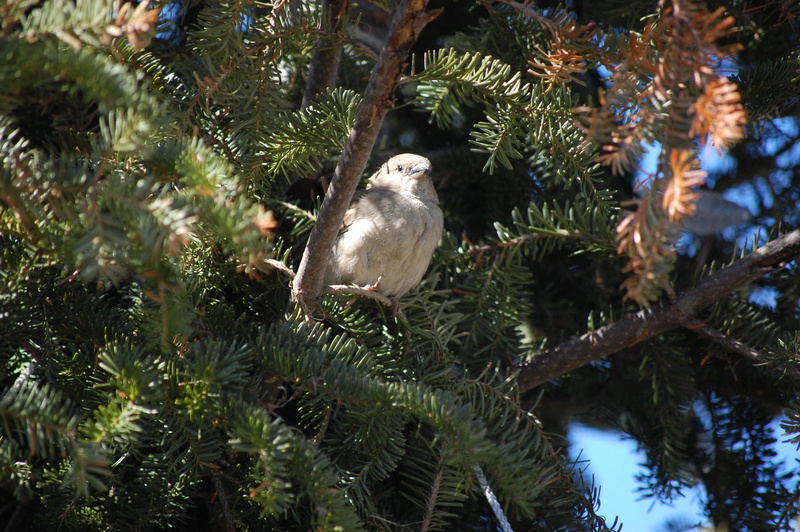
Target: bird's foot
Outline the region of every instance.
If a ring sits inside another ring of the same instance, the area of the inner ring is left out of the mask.
[[[382,281],[382,276],[379,276],[375,283],[373,284],[368,284],[363,287],[365,289],[374,292],[378,291],[380,287],[381,279]]]

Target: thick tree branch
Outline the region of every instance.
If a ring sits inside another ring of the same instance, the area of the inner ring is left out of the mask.
[[[433,18],[424,12],[428,0],[404,0],[399,6],[394,16],[389,34],[370,78],[352,128],[311,234],[293,285],[293,295],[308,317],[322,292],[323,280],[333,243],[377,137],[383,119],[392,104],[392,95],[404,68],[410,50],[422,29]]]
[[[720,270],[699,282],[695,287],[679,295],[675,300],[630,314],[617,321],[592,332],[573,337],[562,344],[546,350],[523,367],[519,375],[520,390],[524,392],[591,362],[674,328],[683,326],[695,319],[697,313],[737,289],[769,273],[800,254],[800,229],[797,229],[759,248],[738,261]]]

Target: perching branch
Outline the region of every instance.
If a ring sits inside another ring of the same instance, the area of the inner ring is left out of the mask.
[[[398,6],[386,41],[370,78],[352,128],[345,145],[302,258],[293,286],[293,295],[307,316],[311,314],[310,310],[317,306],[317,301],[322,293],[324,274],[333,244],[379,131],[383,118],[392,105],[392,95],[404,68],[410,50],[422,29],[434,16],[424,12],[428,0],[405,0]]]
[[[374,287],[364,287],[349,285],[328,285],[323,288],[324,294],[339,294],[359,296],[377,301],[388,308],[392,309],[396,316],[406,323],[407,319],[401,308],[397,307],[397,302],[391,298],[376,291]]]
[[[524,392],[587,364],[669,330],[689,324],[695,319],[698,312],[726,296],[733,291],[777,269],[800,254],[800,229],[796,229],[759,248],[738,261],[720,270],[699,282],[695,287],[681,294],[673,302],[668,302],[627,315],[618,321],[591,332],[573,337],[560,345],[545,350],[522,368],[518,378],[520,391]]]
[[[407,319],[401,309],[397,307],[397,302],[391,298],[376,291],[375,286],[367,286],[363,287],[351,285],[328,285],[323,287],[323,294],[338,294],[360,296],[377,301],[389,308],[393,310],[402,321],[407,322]],[[262,271],[276,270],[293,280],[297,274],[282,262],[274,259],[262,259],[263,266],[259,268]]]

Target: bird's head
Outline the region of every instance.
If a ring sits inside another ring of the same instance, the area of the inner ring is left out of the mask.
[[[432,167],[430,161],[425,157],[414,154],[401,154],[391,158],[369,179],[368,188],[380,187],[399,191],[414,195],[424,199],[438,200],[430,175]]]

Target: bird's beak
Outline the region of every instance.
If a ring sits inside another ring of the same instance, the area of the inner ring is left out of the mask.
[[[420,179],[426,176],[430,172],[431,168],[428,164],[423,163],[419,163],[412,168],[412,176],[416,179]]]

